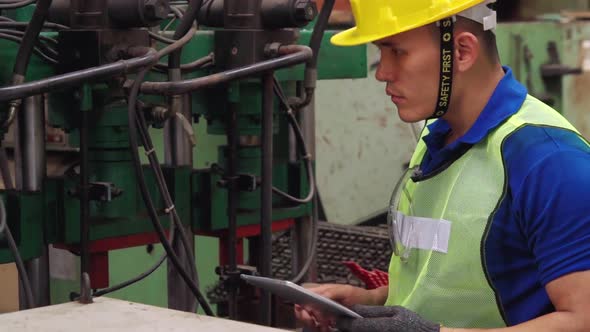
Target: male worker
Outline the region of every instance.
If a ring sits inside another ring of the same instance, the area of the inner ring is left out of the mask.
[[[513,331],[590,331],[590,147],[572,126],[553,109],[527,94],[527,89],[515,80],[509,68],[500,66],[495,40],[496,15],[489,6],[492,0],[350,0],[357,27],[334,36],[332,43],[344,46],[373,42],[381,50],[381,62],[376,74],[378,80],[386,83],[386,91],[398,108],[400,118],[407,123],[430,119],[411,162],[410,172],[400,182],[393,196],[389,220],[394,249],[389,271],[389,286],[370,291],[348,286],[326,285],[313,290],[351,307],[365,318],[331,320],[312,308],[296,307],[296,316],[309,327],[325,330],[332,324],[345,331],[366,332],[487,330]]]

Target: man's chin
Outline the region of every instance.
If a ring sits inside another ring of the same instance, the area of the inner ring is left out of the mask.
[[[415,123],[426,120],[427,118],[425,117],[420,115],[420,113],[415,110],[413,110],[405,108],[398,108],[398,113],[399,117],[403,122],[408,123]]]

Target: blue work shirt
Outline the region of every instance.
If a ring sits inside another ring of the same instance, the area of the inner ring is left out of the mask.
[[[502,153],[507,175],[507,191],[493,217],[485,245],[481,248],[485,273],[495,292],[499,309],[508,325],[515,325],[555,311],[545,288],[551,281],[571,273],[590,270],[590,165],[590,148],[576,133],[559,128],[528,125],[516,130],[503,144]],[[447,167],[520,109],[527,95],[527,89],[513,78],[511,70],[505,66],[505,74],[480,116],[465,135],[445,147],[445,137],[450,133],[450,126],[443,118],[429,125],[429,134],[423,138],[428,150],[420,166],[422,173],[427,176]]]

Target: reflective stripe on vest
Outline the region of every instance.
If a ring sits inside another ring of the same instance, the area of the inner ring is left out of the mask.
[[[502,316],[503,310],[485,273],[485,254],[484,250],[487,232],[496,210],[505,193],[507,183],[502,155],[502,144],[510,135],[523,126],[530,125],[558,127],[577,132],[560,114],[531,96],[527,97],[520,110],[447,168],[435,176],[416,183],[409,181],[404,190],[406,196],[399,203],[401,213],[416,217],[450,221],[451,228],[447,254],[433,250],[414,249],[407,262],[403,262],[396,256],[392,256],[389,271],[389,294],[386,305],[400,305],[417,312],[425,318],[449,327],[478,328],[505,327],[506,323]],[[427,148],[421,139],[409,167],[419,166]],[[426,129],[423,136],[428,134]]]

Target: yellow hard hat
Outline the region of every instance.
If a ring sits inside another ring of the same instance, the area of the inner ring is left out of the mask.
[[[350,0],[353,13],[357,26],[337,34],[331,38],[332,44],[340,46],[350,46],[364,44],[426,25],[457,14],[484,2],[491,2],[484,0]]]

